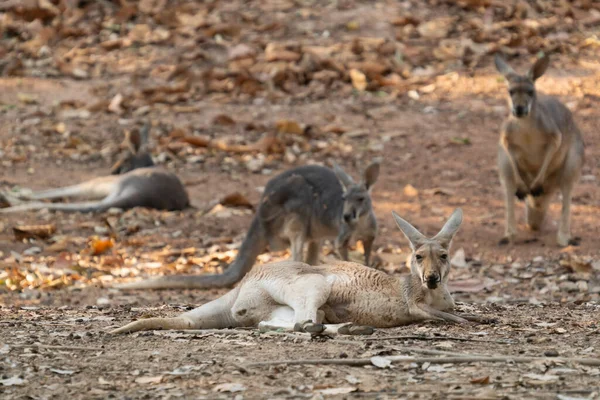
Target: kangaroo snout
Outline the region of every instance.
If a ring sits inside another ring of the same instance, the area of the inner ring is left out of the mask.
[[[520,105],[513,107],[513,114],[518,118],[524,117],[528,115],[528,107]]]
[[[433,289],[437,288],[437,287],[440,282],[440,278],[439,274],[435,273],[432,273],[426,277],[426,282],[427,286],[429,289]]]
[[[343,218],[346,223],[349,223],[357,219],[357,214],[356,210],[353,210],[353,211],[345,213],[344,212]]]

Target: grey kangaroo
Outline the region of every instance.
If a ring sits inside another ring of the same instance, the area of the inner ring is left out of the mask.
[[[529,228],[535,231],[540,229],[554,193],[559,189],[562,195],[562,209],[556,242],[561,246],[577,243],[571,240],[570,229],[570,211],[572,190],[580,175],[584,159],[584,141],[570,111],[556,98],[539,94],[535,88],[535,81],[544,74],[549,64],[549,58],[545,56],[537,60],[526,75],[518,75],[499,54],[495,56],[496,69],[507,79],[511,112],[501,130],[498,160],[500,179],[504,191],[506,211],[506,232],[500,244],[512,243],[516,235],[516,225],[514,209],[515,196],[526,201],[526,221]]]
[[[113,208],[129,209],[136,207],[144,207],[162,210],[182,210],[190,205],[188,195],[182,183],[177,176],[154,165],[153,161],[146,149],[149,125],[145,125],[141,130],[126,131],[124,143],[127,147],[126,151],[112,168],[111,175],[100,177],[72,186],[35,192],[28,196],[24,202],[7,193],[0,193],[0,197],[11,206],[4,208],[0,208],[0,213],[9,213],[43,209],[79,212],[100,212]],[[90,201],[67,203],[55,203],[42,202],[38,200],[49,200],[69,197],[83,198]]]
[[[378,162],[374,162],[365,169],[362,181],[357,184],[336,163],[332,169],[320,166],[302,166],[284,172],[270,180],[266,186],[257,211],[236,258],[223,274],[200,275],[196,276],[177,275],[165,276],[149,280],[119,285],[116,288],[127,289],[209,288],[218,287],[230,287],[242,279],[254,265],[256,257],[268,248],[273,251],[281,250],[291,246],[292,260],[305,262],[311,265],[317,265],[323,241],[334,239],[337,250],[344,260],[348,259],[347,246],[351,240],[362,240],[364,248],[365,265],[369,265],[371,249],[377,233],[377,224],[371,203],[370,190],[378,178],[380,166]],[[308,244],[306,259],[303,256],[305,244]]]

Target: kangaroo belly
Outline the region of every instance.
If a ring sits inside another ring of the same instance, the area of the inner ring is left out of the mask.
[[[360,325],[366,325],[381,328],[386,328],[404,325],[412,322],[403,300],[396,298],[391,298],[370,293],[364,296],[359,296],[348,303],[328,304],[321,309],[325,312],[325,318],[328,323],[340,323],[351,322]]]

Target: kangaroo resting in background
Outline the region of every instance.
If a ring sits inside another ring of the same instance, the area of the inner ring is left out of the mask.
[[[504,191],[506,212],[506,232],[501,244],[512,243],[516,235],[515,204],[514,196],[526,200],[526,221],[529,228],[535,231],[540,229],[554,193],[559,189],[562,196],[562,208],[557,237],[557,241],[560,246],[575,244],[570,235],[570,210],[573,187],[579,178],[584,160],[584,141],[570,111],[556,98],[539,94],[535,88],[535,81],[544,74],[549,64],[549,58],[545,56],[537,60],[525,76],[517,74],[500,55],[496,55],[495,64],[498,71],[505,76],[508,85],[510,113],[501,130],[498,160],[500,179]]]
[[[7,193],[0,193],[0,197],[12,206],[5,208],[0,208],[0,213],[9,213],[43,209],[80,212],[102,212],[112,208],[130,209],[136,207],[144,207],[162,210],[182,210],[190,205],[188,195],[182,183],[177,176],[159,167],[155,166],[146,149],[149,125],[145,125],[141,132],[137,130],[127,131],[124,142],[127,146],[126,152],[112,168],[111,175],[100,177],[72,186],[35,192],[28,196],[25,200],[34,200],[24,202]],[[85,198],[89,201],[69,203],[55,203],[42,202],[38,200],[48,200],[68,197]]]
[[[258,209],[234,262],[221,274],[191,275],[176,275],[164,276],[144,281],[115,285],[121,289],[149,289],[229,287],[240,281],[253,266],[257,256],[268,248],[272,251],[282,250],[291,246],[292,259],[314,265],[318,263],[322,245],[324,240],[335,239],[336,248],[344,260],[348,260],[348,245],[351,240],[362,240],[364,249],[365,264],[369,265],[371,249],[377,233],[377,224],[371,203],[370,190],[378,178],[380,166],[378,162],[373,162],[365,169],[362,182],[357,184],[335,163],[333,169],[321,166],[311,165],[294,168],[277,175],[267,183],[259,204]],[[305,244],[308,244],[307,255],[303,257]]]
[[[457,208],[436,237],[427,238],[409,223],[394,213],[394,217],[399,227],[409,241],[412,251],[410,261],[411,275],[402,277],[395,277],[360,264],[340,261],[329,265],[313,266],[297,261],[287,261],[261,265],[249,272],[238,286],[219,298],[174,318],[152,318],[139,320],[112,331],[113,334],[159,329],[215,329],[233,327],[258,327],[263,331],[273,329],[296,330],[314,333],[370,334],[373,327],[380,328],[394,327],[426,320],[442,320],[457,323],[467,323],[467,320],[486,321],[480,317],[469,315],[457,315],[450,312],[456,306],[447,288],[450,266],[448,253],[452,240],[462,222],[462,211]]]

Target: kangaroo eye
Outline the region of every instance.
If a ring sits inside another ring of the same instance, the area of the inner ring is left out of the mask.
[[[533,96],[534,95],[534,91],[532,90],[528,90],[527,93],[529,96]]]
[[[447,254],[441,254],[440,257],[440,259],[445,260],[447,260],[447,256],[448,258]]]
[[[423,255],[417,254],[415,257],[417,261],[422,261],[423,257],[421,256]]]
[[[360,204],[361,203],[365,200],[365,197],[358,197],[357,200]]]
[[[509,93],[511,96],[515,94],[517,92],[513,89],[511,89],[510,88]]]

